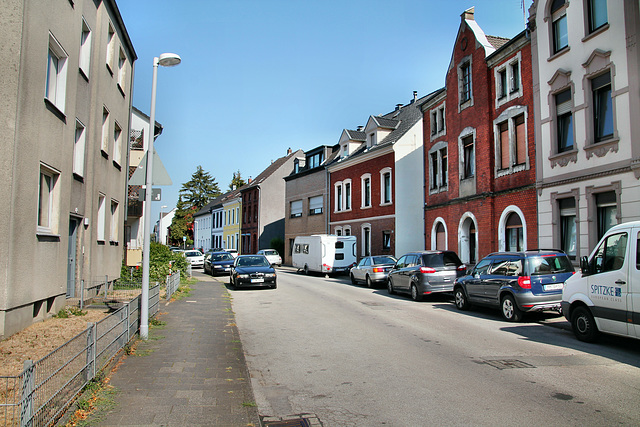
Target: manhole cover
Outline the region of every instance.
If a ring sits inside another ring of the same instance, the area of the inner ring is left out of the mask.
[[[501,360],[483,360],[484,363],[494,367],[501,370],[505,369],[524,368],[534,368],[536,367],[525,362],[514,359],[503,359]]]
[[[302,414],[300,415],[295,415],[283,417],[270,417],[266,416],[261,419],[263,427],[323,427],[316,415],[310,414]]]

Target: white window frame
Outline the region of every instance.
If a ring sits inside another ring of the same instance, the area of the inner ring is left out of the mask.
[[[519,52],[513,57],[506,61],[502,64],[494,68],[494,74],[496,91],[495,96],[495,104],[496,108],[506,103],[523,96],[522,75],[522,65],[521,52]],[[501,91],[501,82],[500,75],[503,71],[506,75],[506,88],[504,88],[505,93],[504,97],[500,97]],[[518,71],[518,76],[514,76],[513,67],[517,67]],[[517,79],[517,90],[513,90],[516,77]]]
[[[79,69],[86,79],[89,80],[90,64],[91,57],[92,37],[92,33],[91,29],[86,21],[83,16],[82,23],[82,28],[80,48],[79,57]]]
[[[84,177],[85,158],[86,144],[86,129],[84,125],[80,120],[76,119],[76,124],[74,144],[73,159],[73,173],[79,177]]]
[[[108,25],[107,48],[106,61],[106,65],[110,73],[113,75],[113,62],[115,54],[115,45],[116,43],[115,30],[110,21]]]
[[[477,145],[476,132],[473,128],[470,132],[466,129],[461,134],[458,139],[459,164],[459,178],[462,182],[462,180],[474,179],[477,175],[477,149]],[[472,137],[473,141],[473,159],[474,163],[473,168],[473,174],[469,176],[465,176],[465,169],[464,140],[469,137]]]
[[[353,197],[353,187],[351,179],[347,179],[343,181],[343,189],[342,193],[344,198],[343,203],[344,211],[347,212],[353,209],[352,201]],[[347,195],[347,187],[349,191]]]
[[[516,213],[519,217],[522,225],[523,233],[523,250],[528,250],[527,243],[528,237],[527,230],[527,225],[525,217],[522,211],[517,205],[511,205],[504,209],[502,213],[499,221],[498,234],[498,242],[500,251],[505,251],[506,245],[506,223],[508,218],[511,213]]]
[[[528,131],[528,114],[526,106],[515,106],[509,108],[502,113],[499,117],[494,120],[495,163],[495,176],[499,177],[530,169]],[[525,148],[526,152],[524,164],[516,164],[516,152],[517,144],[515,119],[524,114],[525,144]],[[508,123],[509,151],[509,166],[506,168],[501,168],[501,144],[500,125],[506,122]]]
[[[372,184],[371,173],[366,173],[361,176],[361,209],[368,209],[372,207],[372,193],[371,188]],[[369,182],[368,194],[367,193],[365,183],[367,179]],[[369,203],[370,204],[366,204],[366,196],[368,195]]]
[[[342,212],[344,207],[342,197],[343,199],[343,196],[342,181],[339,181],[334,184],[334,212]]]
[[[473,88],[473,67],[472,56],[468,55],[461,60],[458,64],[457,68],[458,84],[458,110],[459,112],[465,109],[474,105]],[[469,70],[469,98],[463,101],[462,96],[464,87],[463,82],[463,66],[468,64]]]
[[[59,204],[59,183],[60,172],[46,165],[41,163],[39,171],[38,180],[37,218],[36,222],[37,228],[37,233],[42,234],[58,234]],[[48,177],[48,187],[45,194],[43,187],[43,177]],[[41,210],[46,209],[46,218],[41,217]],[[46,198],[46,207],[43,202]]]
[[[431,140],[435,139],[446,134],[446,104],[444,100],[443,102],[438,105],[433,107],[430,111],[431,129]]]
[[[109,119],[110,113],[106,106],[103,106],[102,125],[101,151],[106,155],[108,155],[109,139],[110,141],[109,134]]]
[[[303,201],[304,200],[300,199],[299,200],[291,201],[290,204],[290,218],[295,218],[302,217],[303,213]]]
[[[119,233],[119,204],[117,200],[112,199],[110,206],[111,213],[110,236],[110,242],[118,243]]]
[[[103,193],[99,193],[98,198],[98,205],[96,227],[96,231],[97,241],[101,242],[105,242],[106,214],[106,197]]]
[[[123,96],[125,93],[126,74],[127,68],[127,58],[123,51],[120,47],[118,58],[118,66],[117,85]]]
[[[372,247],[371,243],[372,237],[372,228],[370,223],[365,223],[361,225],[361,239],[362,243],[361,248],[361,255],[364,257],[372,254]],[[366,237],[365,230],[368,230],[368,240]],[[370,253],[367,255],[366,251],[367,246]]]
[[[45,99],[55,106],[60,112],[64,113],[65,109],[68,55],[53,35],[49,32],[49,41],[46,78],[45,87]]]
[[[442,152],[444,149],[447,153],[447,163],[448,161],[448,143],[445,141],[439,141],[438,143],[434,144],[428,153],[429,171],[429,193],[432,194],[442,192],[448,190],[448,175],[449,169],[447,164],[447,174],[445,179],[444,173]],[[434,174],[432,158],[433,153],[437,155],[437,175]],[[438,182],[434,184],[435,175],[438,177]]]
[[[393,176],[391,167],[387,167],[380,170],[380,206],[385,206],[393,204]],[[389,202],[385,201],[386,190],[384,180],[384,176],[388,173],[389,175]]]
[[[113,161],[119,166],[121,165],[121,161],[122,133],[122,129],[118,123],[114,120],[113,143]]]

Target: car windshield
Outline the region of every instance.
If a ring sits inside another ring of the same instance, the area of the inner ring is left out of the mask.
[[[385,264],[395,264],[396,260],[392,257],[382,256],[377,256],[372,258],[373,259],[373,263],[374,265]]]
[[[263,253],[265,255],[276,255],[277,257],[278,253],[276,250],[264,250]]]
[[[189,251],[185,252],[185,254],[186,257],[192,257],[199,256],[203,255],[198,251]]]
[[[247,256],[238,259],[237,266],[242,267],[266,267],[270,266],[269,261],[263,256]]]
[[[231,254],[227,253],[224,253],[220,254],[213,254],[211,258],[214,262],[218,261],[222,261],[233,260],[233,258]]]
[[[424,265],[428,267],[434,267],[432,268],[448,266],[449,267],[456,267],[462,264],[458,257],[454,253],[448,252],[442,252],[444,253],[426,254],[422,255]]]
[[[565,255],[544,255],[542,256],[537,256],[529,258],[528,260],[530,275],[535,276],[548,274],[565,273],[570,273],[574,272],[574,268],[569,258]]]

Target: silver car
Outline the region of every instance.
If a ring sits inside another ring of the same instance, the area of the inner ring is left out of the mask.
[[[391,256],[382,255],[380,256],[367,256],[361,259],[359,263],[354,267],[351,268],[350,273],[351,282],[354,284],[361,283],[365,283],[367,287],[371,288],[376,284],[386,284],[388,274],[395,264],[397,260]]]

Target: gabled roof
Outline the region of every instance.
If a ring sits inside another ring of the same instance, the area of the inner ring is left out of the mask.
[[[511,39],[502,37],[487,35],[486,37],[489,42],[496,50],[501,48],[503,46],[510,41],[510,40]]]
[[[366,134],[362,131],[354,130],[344,129],[344,131],[347,135],[349,139],[349,140],[365,142],[366,140]]]
[[[198,211],[194,214],[194,217],[199,216],[205,215],[217,208],[222,206],[222,202],[223,198],[229,193],[225,193],[215,198],[205,205]]]
[[[300,149],[280,158],[274,161],[250,183],[242,187],[241,187],[240,191],[245,191],[251,188],[257,187],[274,173],[281,167],[291,158],[297,155],[304,154],[304,152]]]
[[[399,125],[400,124],[399,120],[391,118],[378,116],[372,116],[371,118],[375,121],[378,127],[388,129],[396,129]]]

